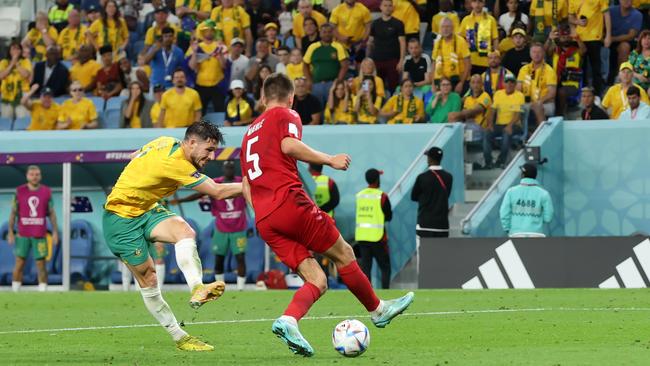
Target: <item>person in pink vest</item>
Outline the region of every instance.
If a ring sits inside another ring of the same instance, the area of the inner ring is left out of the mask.
[[[247,243],[247,225],[246,202],[242,196],[236,198],[217,200],[210,198],[212,215],[215,217],[216,228],[212,238],[212,249],[216,256],[215,271],[215,280],[220,281],[224,281],[224,269],[225,257],[229,251],[236,257],[237,263],[237,289],[242,290],[246,282],[246,273],[245,254]],[[242,176],[235,176],[235,164],[233,160],[224,161],[223,168],[223,176],[213,179],[217,183],[223,183],[242,182]],[[171,200],[170,204],[174,205],[180,203],[194,201],[204,196],[200,193],[196,193],[189,196],[175,200]]]
[[[16,292],[21,288],[25,263],[31,248],[38,270],[39,291],[47,291],[47,272],[44,260],[48,257],[47,228],[46,218],[49,217],[52,225],[52,244],[58,244],[58,238],[56,214],[53,208],[51,189],[41,183],[42,177],[40,167],[32,165],[28,167],[26,175],[27,183],[17,187],[9,219],[9,224],[7,240],[10,245],[15,245],[14,252],[16,259],[12,282],[12,290]],[[18,236],[14,232],[16,218],[18,216]]]

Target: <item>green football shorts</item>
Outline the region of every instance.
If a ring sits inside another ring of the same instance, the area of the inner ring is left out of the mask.
[[[47,238],[22,237],[17,235],[16,234],[14,253],[16,257],[26,258],[28,257],[30,248],[33,250],[33,256],[35,260],[41,260],[47,258],[48,252]]]
[[[124,218],[105,210],[103,216],[103,230],[106,243],[113,254],[129,265],[135,266],[144,263],[150,255],[149,245],[151,242],[151,232],[157,224],[166,219],[176,215],[159,204],[157,206],[138,217],[132,218]]]
[[[231,233],[222,233],[215,229],[212,239],[212,249],[215,254],[221,256],[226,256],[229,249],[233,255],[245,253],[247,244],[247,235],[246,231],[235,232]]]

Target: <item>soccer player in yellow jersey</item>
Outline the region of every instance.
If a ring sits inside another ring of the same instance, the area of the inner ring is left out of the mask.
[[[221,281],[203,285],[202,280],[202,267],[197,251],[195,233],[185,220],[164,208],[157,202],[171,195],[183,186],[218,200],[240,196],[242,192],[242,183],[217,184],[199,171],[213,158],[218,144],[223,142],[223,136],[216,126],[202,120],[189,126],[182,141],[169,137],[161,137],[150,142],[132,154],[132,159],[120,175],[104,206],[103,230],[107,245],[113,253],[125,263],[138,282],[145,306],[173,338],[178,349],[190,351],[211,351],[215,348],[188,334],[180,328],[172,311],[161,295],[153,260],[149,255],[148,246],[150,242],[175,243],[176,261],[192,292],[189,304],[195,309],[207,302],[219,298],[225,290],[225,283]]]

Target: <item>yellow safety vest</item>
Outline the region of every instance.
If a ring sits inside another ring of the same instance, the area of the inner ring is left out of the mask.
[[[562,75],[563,81],[559,79],[557,81],[559,86],[572,86],[579,90],[580,83],[580,79],[582,79],[581,58],[580,54],[577,49],[572,55],[566,58],[566,64],[564,70],[564,75]],[[559,55],[556,53],[554,53],[553,60],[553,69],[556,71],[558,67]]]
[[[381,204],[382,191],[375,188],[366,188],[356,194],[356,219],[355,240],[357,241],[378,242],[384,237],[384,223],[385,219]]]
[[[320,175],[318,176],[314,176],[314,178],[316,185],[314,196],[316,204],[320,207],[330,201],[329,181],[329,177],[324,175]],[[334,215],[334,211],[332,210],[326,213],[331,217],[335,216]]]
[[[72,4],[68,4],[68,7],[64,10],[60,10],[58,6],[59,5],[54,5],[50,10],[48,14],[48,18],[50,22],[50,23],[54,24],[63,22],[68,20],[69,13],[75,8]]]

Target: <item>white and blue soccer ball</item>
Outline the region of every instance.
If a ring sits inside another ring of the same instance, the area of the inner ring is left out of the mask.
[[[361,322],[355,319],[349,319],[341,322],[333,329],[332,340],[335,350],[345,357],[356,357],[364,353],[368,348],[370,341],[370,336],[368,328]]]

